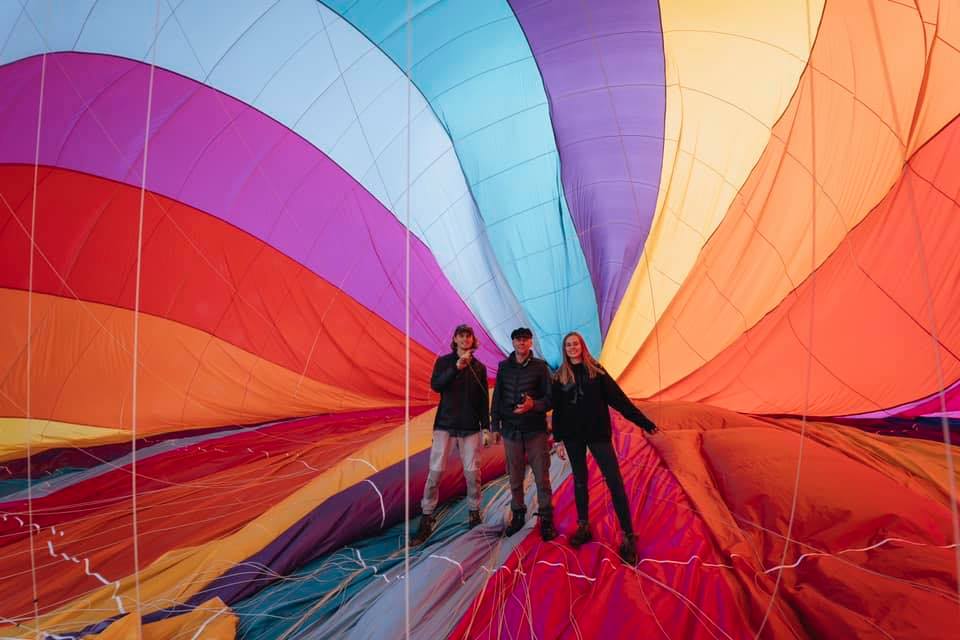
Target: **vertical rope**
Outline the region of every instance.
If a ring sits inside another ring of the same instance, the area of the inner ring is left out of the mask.
[[[140,574],[138,510],[137,491],[137,403],[139,355],[139,316],[141,296],[142,252],[144,211],[149,144],[157,44],[160,15],[160,0],[157,0],[156,6],[154,32],[150,53],[151,57],[148,88],[138,218],[137,247],[132,355],[133,355],[131,414],[131,496],[136,610],[138,617],[142,617],[142,609]],[[137,638],[142,638],[142,626],[137,624]]]
[[[814,91],[815,78],[811,75],[809,88],[811,121],[811,164],[810,171],[811,193],[811,257],[810,284],[811,296],[807,346],[808,353],[805,380],[803,408],[801,416],[801,426],[795,473],[793,493],[783,551],[779,565],[776,570],[776,577],[773,590],[763,617],[754,638],[759,639],[776,601],[792,540],[792,530],[795,522],[807,424],[810,390],[812,382],[813,345],[815,323],[816,277],[817,265],[816,261],[817,213],[816,201],[817,193],[815,106]],[[805,3],[808,35],[808,43],[813,41],[814,35],[811,30],[809,1]]]
[[[412,17],[413,11],[412,0],[407,0],[406,7],[406,74],[408,78],[407,89],[406,167],[404,258],[405,304],[404,316],[405,386],[404,425],[404,533],[405,540],[404,551],[404,567],[405,637],[409,640],[410,636],[410,555],[409,551],[410,489],[410,308],[410,218],[411,135],[412,69]]]
[[[26,466],[29,551],[31,571],[32,595],[35,632],[40,638],[39,609],[39,596],[36,571],[36,556],[34,542],[34,525],[32,487],[33,482],[31,469],[32,453],[31,406],[32,396],[32,312],[33,286],[36,246],[35,232],[39,175],[40,138],[41,134],[47,54],[45,49],[41,59],[40,88],[37,115],[33,185],[29,239],[26,356],[26,428],[25,433],[27,462]]]

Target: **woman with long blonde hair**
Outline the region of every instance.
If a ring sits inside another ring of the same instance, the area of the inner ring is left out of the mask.
[[[577,548],[592,539],[589,523],[589,503],[586,454],[589,448],[607,484],[623,533],[623,539],[619,549],[621,558],[628,564],[633,565],[637,562],[635,537],[625,488],[613,444],[609,408],[613,408],[648,433],[655,433],[657,428],[629,399],[619,386],[591,354],[581,335],[571,331],[563,339],[563,362],[555,374],[552,386],[553,411],[553,432],[561,457],[569,456],[574,477],[575,499],[578,517],[578,529],[570,538],[570,544]]]

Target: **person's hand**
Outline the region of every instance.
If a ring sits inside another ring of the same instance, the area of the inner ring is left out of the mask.
[[[555,449],[558,456],[561,460],[566,460],[567,456],[563,442],[555,442]]]
[[[456,364],[457,369],[461,370],[467,367],[470,363],[472,359],[472,350],[459,357]]]
[[[482,432],[482,444],[484,448],[489,447],[493,438],[489,430],[485,429]]]
[[[523,396],[523,400],[515,407],[514,412],[516,414],[524,414],[530,411],[534,406],[534,401],[529,395],[525,394]]]

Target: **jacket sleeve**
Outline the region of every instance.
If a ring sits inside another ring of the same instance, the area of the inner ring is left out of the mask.
[[[478,363],[478,373],[479,377],[478,384],[482,391],[482,397],[480,414],[481,424],[481,429],[485,430],[489,428],[490,422],[487,401],[488,403],[489,390],[486,367],[482,364]]]
[[[501,431],[500,400],[502,381],[501,368],[498,364],[494,390],[492,396],[490,416],[491,421],[490,426],[493,431],[497,432]]]
[[[649,433],[656,431],[656,425],[643,414],[629,399],[616,382],[609,374],[603,373],[601,376],[605,398],[606,398],[607,404],[616,410],[629,420],[644,430]]]
[[[540,377],[537,388],[537,396],[534,400],[534,406],[533,411],[539,412],[544,414],[549,411],[552,405],[551,400],[551,378],[549,370],[546,363],[542,363]]]
[[[431,378],[430,386],[435,392],[440,393],[444,391],[454,379],[457,373],[456,362],[450,362],[448,358],[441,357],[436,360]]]

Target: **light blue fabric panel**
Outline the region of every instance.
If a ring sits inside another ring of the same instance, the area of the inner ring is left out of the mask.
[[[341,14],[372,41],[377,43],[402,70],[412,65],[412,78],[450,135],[502,270],[530,320],[540,349],[553,366],[560,362],[560,337],[569,330],[579,330],[594,350],[601,346],[596,298],[582,250],[563,195],[558,155],[548,105],[540,73],[521,28],[506,0],[415,0],[412,15],[412,61],[408,61],[407,0],[326,0],[326,4]]]

